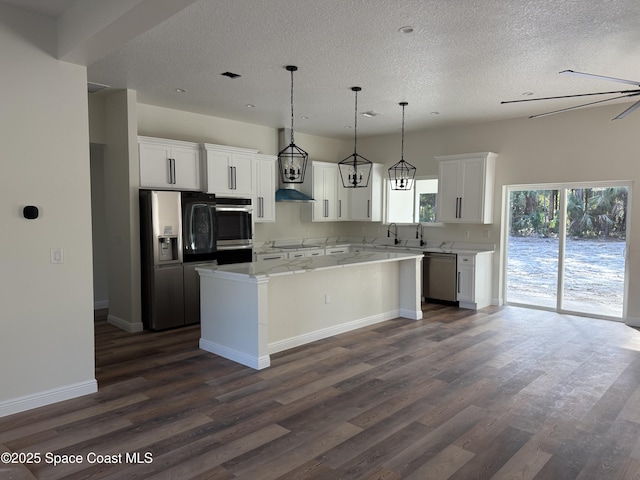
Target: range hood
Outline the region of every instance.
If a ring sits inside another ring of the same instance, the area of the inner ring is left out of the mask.
[[[295,188],[294,184],[287,184],[282,188],[278,189],[275,194],[275,198],[276,202],[315,202],[315,199],[300,191]]]
[[[304,203],[309,202],[315,202],[315,199],[299,190],[295,187],[300,184],[286,183],[280,183],[280,188],[276,191],[275,196],[276,202],[300,202]],[[285,139],[290,135],[291,130],[287,129],[280,129],[279,134],[279,142],[280,146],[285,145],[286,141]],[[277,172],[278,179],[280,179],[280,173]],[[307,169],[306,174],[309,174],[310,169]]]

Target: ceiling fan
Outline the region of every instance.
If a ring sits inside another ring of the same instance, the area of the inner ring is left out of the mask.
[[[525,102],[556,99],[612,94],[620,94],[620,96],[604,99],[558,110],[531,116],[528,118],[535,118],[572,110],[587,106],[593,105],[623,98],[640,96],[640,88],[632,90],[623,90],[591,93],[571,95],[526,99],[507,101],[502,101],[501,104]],[[580,72],[569,70],[565,70],[558,73],[590,78],[595,78],[615,82],[628,84],[640,87],[640,82]],[[617,116],[613,120],[621,119],[640,107],[640,100],[639,100]]]

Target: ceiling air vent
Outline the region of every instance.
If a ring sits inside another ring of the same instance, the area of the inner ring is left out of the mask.
[[[225,72],[220,75],[225,76],[229,78],[234,79],[241,77],[241,75],[235,73],[229,72]]]

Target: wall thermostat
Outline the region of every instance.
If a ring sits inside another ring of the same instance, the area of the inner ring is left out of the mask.
[[[23,214],[24,218],[29,219],[36,219],[38,216],[39,212],[37,207],[35,206],[25,206],[23,210]]]

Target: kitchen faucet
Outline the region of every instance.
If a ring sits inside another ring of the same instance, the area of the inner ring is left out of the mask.
[[[416,234],[416,239],[420,238],[420,246],[424,246],[425,244],[423,232],[423,225],[422,223],[418,223],[417,225]]]
[[[398,228],[396,223],[390,223],[388,228],[387,235],[389,238],[391,233],[391,227],[394,226],[395,226],[394,238],[394,243],[395,245],[399,244],[398,235],[397,230],[398,232]]]

